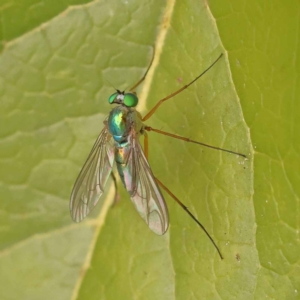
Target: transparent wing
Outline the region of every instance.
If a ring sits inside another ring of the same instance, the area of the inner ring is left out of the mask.
[[[76,222],[82,221],[96,205],[104,191],[104,188],[112,169],[114,161],[114,148],[111,136],[106,126],[101,132],[94,145],[74,185],[70,200],[70,211],[72,219]]]
[[[169,222],[168,211],[166,204],[149,165],[142,148],[137,138],[133,134],[132,139],[132,147],[128,162],[128,167],[131,177],[131,185],[128,190],[130,194],[131,199],[140,215],[145,221],[151,230],[157,234],[162,235],[167,231]]]

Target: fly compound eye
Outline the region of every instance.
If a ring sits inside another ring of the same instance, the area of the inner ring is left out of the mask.
[[[138,103],[138,97],[134,94],[132,93],[128,93],[124,95],[124,100],[123,100],[125,105],[128,107],[135,107]]]
[[[114,101],[118,95],[118,92],[117,92],[113,94],[108,98],[108,102],[111,104],[115,102]]]

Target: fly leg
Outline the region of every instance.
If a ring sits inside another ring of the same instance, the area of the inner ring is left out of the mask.
[[[181,92],[186,89],[201,77],[210,69],[213,67],[222,56],[224,54],[221,54],[210,66],[199,75],[193,80],[189,83],[178,90],[167,96],[159,101],[158,102],[146,115],[142,120],[143,121],[145,121],[151,117],[162,103],[163,103],[167,100],[173,97]]]
[[[215,242],[211,236],[205,228],[199,221],[190,211],[173,193],[160,181],[156,178],[155,179],[156,181],[160,187],[164,190],[180,205],[187,213],[198,225],[205,233],[213,244],[217,251],[221,259],[223,259],[223,257],[218,247]]]
[[[151,61],[145,73],[141,79],[129,89],[130,92],[134,92],[137,87],[144,81],[152,65],[154,59],[155,53],[155,48],[153,48],[153,52]]]
[[[149,154],[148,149],[148,136],[147,132],[144,131],[144,153],[147,160],[148,162],[148,152]]]
[[[119,199],[119,196],[117,184],[117,180],[115,174],[114,175],[113,170],[110,175],[111,175],[113,182],[115,190],[114,200],[113,201],[112,206],[114,206],[118,203]]]
[[[144,129],[148,131],[151,131],[164,135],[177,139],[182,140],[186,142],[189,142],[204,146],[210,148],[217,150],[218,150],[241,156],[245,158],[247,158],[246,155],[236,152],[218,147],[207,144],[193,140],[192,140],[189,138],[184,137],[180,136],[170,133],[166,132],[161,130],[155,129],[149,126],[145,126]]]

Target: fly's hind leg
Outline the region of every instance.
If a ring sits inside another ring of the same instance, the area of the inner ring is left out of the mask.
[[[156,181],[160,187],[164,190],[180,205],[187,213],[197,224],[205,233],[212,243],[217,251],[221,259],[223,259],[223,257],[218,246],[217,246],[215,242],[211,236],[206,229],[200,222],[190,211],[187,206],[184,205],[169,189],[160,181],[156,178],[155,179]]]
[[[114,175],[113,170],[110,175],[111,175],[113,182],[115,190],[114,200],[113,201],[112,206],[114,206],[120,201],[120,197],[118,192],[117,181],[115,174]]]

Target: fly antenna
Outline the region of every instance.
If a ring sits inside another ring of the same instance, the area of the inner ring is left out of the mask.
[[[117,90],[113,84],[106,78],[104,76],[104,80],[117,91]]]

